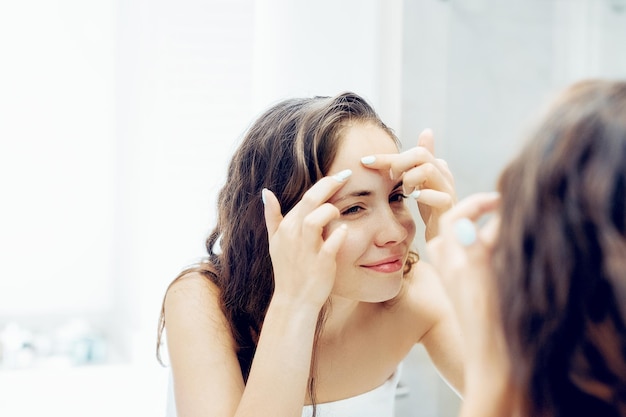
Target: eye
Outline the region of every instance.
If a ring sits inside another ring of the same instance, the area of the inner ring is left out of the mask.
[[[353,206],[349,207],[343,211],[342,210],[341,215],[351,215],[356,214],[362,211],[363,209],[362,207],[357,205],[358,206]]]
[[[391,203],[397,202],[401,202],[408,197],[401,192],[399,191],[390,196],[389,201]]]

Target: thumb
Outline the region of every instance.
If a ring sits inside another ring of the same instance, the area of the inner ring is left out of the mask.
[[[262,198],[264,205],[264,211],[265,221],[268,232],[268,237],[270,237],[275,233],[283,219],[281,212],[280,204],[274,193],[269,190],[265,188],[262,191]]]
[[[489,219],[480,232],[481,240],[486,247],[490,250],[493,250],[499,233],[500,219],[498,215],[495,215]]]
[[[426,129],[422,131],[418,137],[418,146],[420,146],[426,148],[430,153],[434,155],[434,135],[432,129]]]

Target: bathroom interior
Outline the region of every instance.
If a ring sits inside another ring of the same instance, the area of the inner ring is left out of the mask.
[[[0,173],[4,202],[0,217],[0,416],[12,417],[41,416],[173,416],[168,366],[160,366],[155,355],[157,322],[165,289],[178,272],[204,254],[204,239],[215,219],[214,206],[226,163],[246,127],[259,112],[282,97],[332,95],[349,89],[367,98],[407,146],[413,146],[421,129],[433,128],[436,154],[446,160],[455,176],[458,197],[494,188],[497,173],[516,149],[541,105],[561,88],[574,81],[591,77],[626,78],[626,0],[320,0],[313,2],[285,0],[56,0],[32,0],[0,4],[0,139]],[[456,417],[462,400],[440,377],[419,344],[405,360],[396,403],[396,417]],[[415,243],[421,256],[427,260],[420,231]]]

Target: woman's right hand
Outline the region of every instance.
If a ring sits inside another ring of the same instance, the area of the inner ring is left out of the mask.
[[[336,270],[336,254],[346,238],[347,230],[343,225],[330,230],[326,226],[340,216],[339,210],[333,205],[327,202],[345,183],[352,171],[346,170],[335,175],[323,178],[305,192],[301,200],[283,217],[281,213],[280,203],[270,190],[264,189],[263,196],[265,207],[265,220],[268,232],[269,250],[273,265],[275,282],[274,299],[279,297],[290,302],[302,303],[320,309],[328,298],[334,285]]]

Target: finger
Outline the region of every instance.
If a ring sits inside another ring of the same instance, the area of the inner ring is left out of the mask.
[[[301,200],[294,208],[294,213],[298,213],[303,217],[330,199],[346,182],[353,172],[349,169],[338,172],[331,176],[327,176],[321,179],[308,190],[304,194]]]
[[[451,209],[446,212],[442,217],[442,219],[446,224],[464,217],[468,218],[473,221],[477,221],[482,216],[496,209],[500,200],[500,195],[496,192],[486,192],[484,193],[478,193],[470,195],[459,202]]]
[[[325,203],[311,212],[304,218],[302,225],[302,231],[304,243],[313,245],[316,247],[321,243],[324,237],[324,228],[333,220],[339,218],[340,214],[339,210],[333,205],[329,203]]]
[[[439,158],[435,158],[435,162],[440,171],[441,171],[451,184],[454,184],[454,177],[448,165],[447,161],[444,161],[446,160]]]
[[[271,237],[275,233],[283,218],[281,211],[280,203],[272,191],[264,188],[262,191],[262,200],[264,204],[264,211],[265,221],[268,232],[268,237]]]
[[[432,163],[424,163],[405,172],[402,178],[403,185],[403,189],[407,191],[418,188],[418,189],[425,188],[452,193],[454,192],[453,187],[448,178]]]
[[[432,129],[427,128],[422,131],[418,137],[418,146],[426,148],[433,156],[435,154],[434,149],[434,134]]]
[[[427,149],[430,154],[434,156],[435,155],[434,140],[434,134],[432,130],[428,128],[421,132],[418,138],[418,146]],[[450,182],[452,183],[454,182],[454,178],[448,166],[448,163],[443,159],[439,158],[435,158],[434,163]]]
[[[361,162],[367,167],[380,170],[387,170],[391,179],[397,178],[404,172],[416,166],[426,162],[434,163],[439,166],[440,162],[435,162],[434,153],[434,135],[432,129],[425,129],[418,137],[418,141],[417,146],[399,154],[380,154],[370,155],[362,158]],[[447,169],[447,164],[441,164],[442,169]]]
[[[341,224],[341,225],[331,232],[322,246],[320,252],[326,255],[334,257],[336,256],[340,248],[346,240],[347,234],[347,227],[345,224]]]
[[[494,247],[499,233],[500,221],[500,217],[497,215],[492,216],[481,229],[479,233],[480,239],[486,247],[490,250]]]
[[[453,200],[451,195],[446,192],[439,191],[431,189],[422,189],[420,190],[416,190],[411,193],[407,197],[414,199],[419,203],[422,204],[437,208],[449,208],[453,206]]]
[[[432,130],[428,128],[421,132],[418,138],[418,147],[422,147],[428,150],[429,153],[434,156],[435,155],[434,142],[434,134]],[[439,158],[435,158],[434,163],[450,182],[452,183],[454,182],[454,178],[448,166],[448,163],[443,159]]]
[[[404,152],[393,154],[377,154],[364,157],[361,160],[362,164],[369,168],[389,172],[389,177],[393,179],[397,178],[404,172],[416,166],[429,162],[434,163],[435,159],[431,153],[424,147],[414,147]]]

